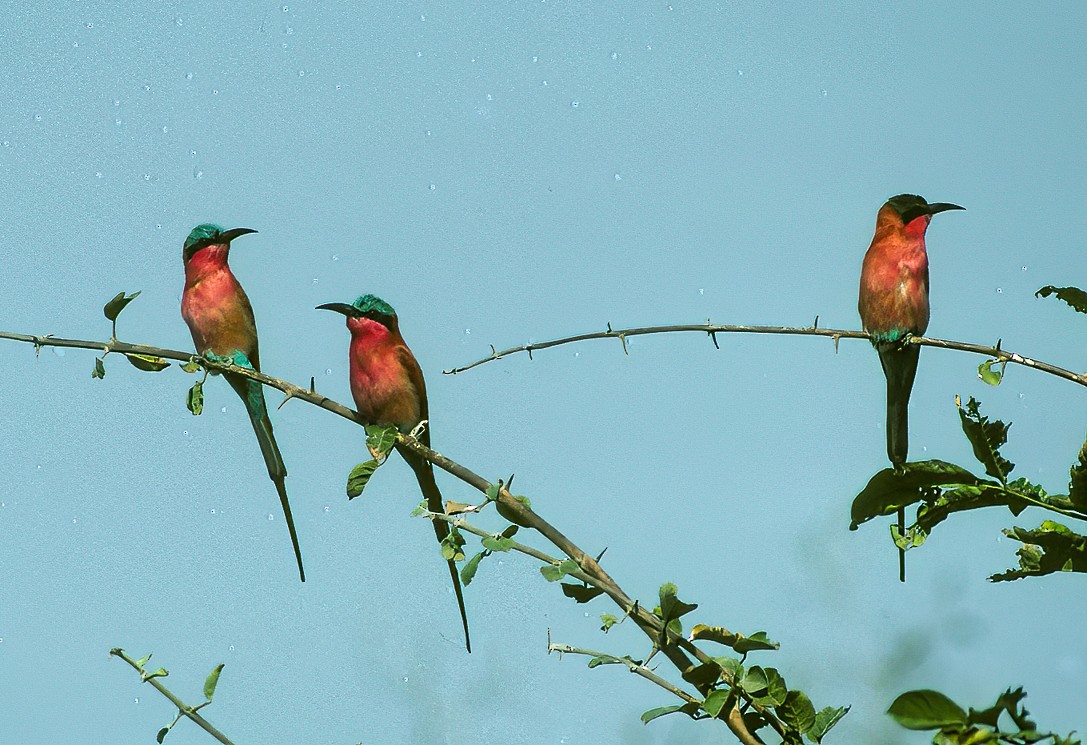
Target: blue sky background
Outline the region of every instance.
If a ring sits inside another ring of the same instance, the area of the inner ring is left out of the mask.
[[[616,343],[595,342],[502,361],[452,378],[439,372],[508,345],[616,326],[705,321],[857,328],[857,277],[881,202],[902,191],[968,207],[936,218],[929,233],[933,336],[993,343],[1080,371],[1085,318],[1031,293],[1045,283],[1084,285],[1087,177],[1087,8],[1081,3],[862,3],[442,3],[280,3],[30,3],[7,8],[0,60],[6,81],[0,117],[1,263],[0,329],[106,339],[101,305],[120,290],[144,292],[120,319],[122,339],[190,350],[180,311],[183,237],[204,220],[261,231],[236,243],[231,264],[256,306],[264,371],[349,402],[343,320],[312,307],[373,291],[393,304],[428,380],[434,446],[490,479],[511,473],[539,511],[590,552],[608,546],[605,566],[627,591],[651,604],[665,580],[701,606],[692,620],[769,633],[783,648],[756,657],[822,705],[854,706],[828,742],[923,743],[882,714],[898,692],[932,686],[975,708],[1022,684],[1038,722],[1056,730],[1085,729],[1084,581],[1068,575],[993,586],[984,577],[1015,562],[1000,526],[1034,526],[1045,516],[991,511],[948,520],[909,561],[909,583],[900,586],[885,521],[847,531],[850,499],[884,463],[884,384],[875,353],[863,342],[734,336],[635,338],[625,358]],[[720,728],[671,716],[643,727],[640,712],[672,702],[664,691],[614,668],[587,670],[584,659],[547,657],[545,638],[640,658],[649,650],[636,630],[597,631],[606,601],[575,607],[522,556],[488,559],[466,592],[476,652],[464,654],[454,603],[429,525],[408,515],[419,498],[409,469],[393,460],[352,504],[342,492],[347,470],[365,457],[361,429],[297,401],[273,413],[309,580],[299,585],[278,505],[241,405],[221,379],[208,381],[205,414],[195,419],[183,406],[190,379],[175,368],[150,376],[111,356],[104,381],[91,380],[92,352],[43,350],[7,342],[3,348],[5,430],[0,442],[0,742],[150,743],[172,707],[107,652],[116,645],[170,668],[169,686],[194,703],[209,669],[227,663],[209,719],[239,743],[710,743],[728,739]],[[1006,454],[1024,475],[1060,492],[1084,434],[1087,400],[1073,385],[1019,367],[995,390],[976,380],[977,356],[925,349],[911,405],[911,456],[973,464],[952,397],[979,396],[988,415],[1014,421]],[[180,723],[167,743],[210,743],[191,723]],[[475,500],[467,486],[439,474],[447,499]]]

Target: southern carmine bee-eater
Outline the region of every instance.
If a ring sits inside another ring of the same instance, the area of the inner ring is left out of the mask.
[[[225,230],[214,224],[200,224],[191,231],[184,243],[185,284],[181,307],[182,315],[190,330],[197,351],[201,354],[228,358],[236,364],[260,371],[257,333],[253,311],[248,297],[228,266],[228,255],[232,241],[240,236],[258,231],[246,228]],[[305,575],[294,523],[285,487],[286,468],[274,436],[261,384],[247,378],[228,374],[227,380],[243,401],[252,423],[269,475],[277,490],[293,546],[300,578],[304,583]]]
[[[424,379],[419,365],[400,333],[397,314],[390,305],[373,295],[363,295],[351,303],[329,303],[316,307],[344,314],[350,332],[349,369],[351,391],[359,416],[369,424],[394,424],[401,433],[409,433],[421,422],[428,420],[428,407]],[[430,512],[444,513],[443,499],[435,480],[432,464],[406,448],[397,448],[414,472]],[[450,559],[448,565],[462,621],[467,651],[471,651],[469,631],[460,580],[454,560]],[[439,543],[443,541],[450,533],[449,525],[441,520],[432,520]],[[430,434],[427,426],[417,438],[424,445],[430,447]]]
[[[902,194],[890,198],[878,211],[874,238],[864,257],[861,275],[858,307],[864,330],[869,332],[887,380],[887,405],[886,424],[887,454],[896,472],[906,462],[908,446],[908,403],[915,377],[920,349],[918,345],[902,343],[911,335],[923,335],[929,323],[929,276],[925,234],[933,215],[944,211],[965,209],[957,205],[946,203],[929,203],[918,195]],[[900,580],[904,581],[904,555],[900,550]],[[899,509],[899,531],[904,531],[904,509]]]

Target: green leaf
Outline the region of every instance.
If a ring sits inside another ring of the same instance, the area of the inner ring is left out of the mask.
[[[778,671],[774,668],[763,668],[759,666],[753,666],[747,670],[741,684],[743,689],[750,694],[755,702],[762,705],[779,706],[784,703],[788,690],[784,680]]]
[[[142,292],[138,291],[128,296],[122,291],[115,296],[103,306],[103,310],[105,317],[112,322],[115,321],[123,309]]]
[[[710,717],[717,718],[729,697],[729,690],[716,689],[708,693],[703,703],[702,707]]]
[[[540,568],[541,573],[548,582],[554,582],[559,580],[566,576],[569,572],[578,570],[578,564],[570,559],[566,559],[557,564],[549,564]]]
[[[515,542],[511,537],[501,535],[493,536],[484,537],[481,541],[482,546],[489,550],[497,552],[507,552],[511,550]],[[518,526],[510,526],[515,528]]]
[[[982,362],[978,368],[978,377],[985,383],[991,386],[998,386],[1002,379],[1006,362],[994,359]],[[994,365],[999,365],[1001,369],[997,370],[992,369]]]
[[[164,727],[159,730],[156,736],[156,740],[159,744],[163,743],[166,736],[170,732],[170,727]]]
[[[679,705],[660,707],[644,712],[641,716],[641,721],[646,724],[655,719],[668,714],[679,712],[684,713],[694,718],[700,708],[697,703],[687,703],[683,705]]]
[[[193,385],[187,392],[186,403],[188,410],[194,415],[201,415],[203,408],[204,398],[202,389],[203,383],[198,380]]]
[[[1078,510],[1087,512],[1087,440],[1078,453],[1077,462],[1070,468],[1069,497],[1072,505]]]
[[[784,723],[802,734],[806,733],[814,726],[816,713],[813,705],[807,695],[799,690],[789,690],[786,695],[784,702],[775,708],[777,713]]]
[[[158,677],[165,677],[169,675],[169,671],[164,668],[159,668],[159,669],[151,673],[144,675],[147,680]]]
[[[952,488],[964,485],[975,486],[980,483],[978,478],[962,467],[938,459],[905,464],[900,474],[889,468],[881,470],[873,476],[865,487],[854,499],[851,510],[851,530],[855,530],[861,524],[878,516],[894,514],[900,509],[921,500],[924,490]]]
[[[487,551],[481,551],[471,558],[460,571],[460,576],[463,586],[467,587],[473,580],[479,565],[482,559],[490,553]]]
[[[356,465],[349,474],[346,486],[347,498],[352,499],[362,494],[371,477],[381,464],[376,460],[371,460]]]
[[[427,500],[423,499],[415,507],[410,514],[414,517],[417,516],[421,516],[427,514],[429,511]]]
[[[190,374],[196,372],[200,369],[200,365],[196,361],[195,357],[191,357],[184,365],[181,365],[181,369],[185,372]]]
[[[381,458],[387,455],[393,448],[396,442],[398,431],[394,425],[387,424],[385,425],[366,425],[365,430],[367,435],[366,442],[367,447],[371,454],[376,459]]]
[[[731,632],[723,627],[698,624],[691,629],[690,641],[698,640],[711,641],[731,647],[741,654],[746,654],[751,651],[764,650],[775,650],[779,648],[779,643],[769,640],[765,632],[757,632],[749,637],[746,637],[742,634]]]
[[[153,653],[150,653],[144,657],[143,657],[136,661],[136,667],[142,669],[145,664],[151,659]]]
[[[450,530],[449,534],[444,538],[441,544],[441,552],[444,559],[456,562],[464,561],[465,555],[462,548],[465,544],[465,539],[454,525]]]
[[[666,626],[699,607],[697,603],[685,603],[676,596],[676,586],[670,582],[665,582],[661,587],[659,592],[661,600],[661,619]]]
[[[588,602],[605,592],[600,588],[583,584],[562,582],[561,584],[562,590],[565,596],[573,599],[579,604]]]
[[[601,614],[600,618],[602,622],[601,630],[606,633],[616,624],[618,623],[618,619],[614,615],[608,614]]]
[[[1020,715],[1020,703],[1026,694],[1021,687],[1015,690],[1009,689],[999,696],[994,706],[980,711],[970,708],[967,720],[968,724],[975,725],[979,724],[999,728],[999,718],[1002,713],[1006,712],[1014,718]],[[1024,709],[1023,715],[1027,714]]]
[[[1060,572],[1087,573],[1087,537],[1074,532],[1062,524],[1046,520],[1035,531],[1017,527],[1002,532],[1007,536],[1024,544],[1017,552],[1020,567],[990,576],[989,580],[993,582],[1008,581]]]
[[[223,670],[225,663],[220,663],[210,672],[205,681],[203,690],[205,698],[209,701],[211,701],[218,683],[221,672]]]
[[[104,379],[105,372],[104,368],[103,359],[95,357],[95,363],[94,368],[92,372],[92,379]]]
[[[158,372],[170,366],[170,363],[161,357],[131,353],[126,353],[125,356],[132,365],[141,371],[152,372]]]
[[[933,690],[913,690],[905,693],[896,698],[887,712],[902,727],[913,730],[933,730],[955,725],[966,725],[967,713],[957,704],[943,694]]]
[[[683,679],[695,686],[697,688],[704,688],[712,686],[719,680],[722,672],[721,666],[716,662],[711,660],[705,663],[688,667],[682,674]]]
[[[965,407],[959,405],[958,409],[963,430],[970,442],[975,456],[985,467],[986,473],[996,478],[1002,483],[1006,483],[1008,475],[1014,468],[1014,464],[1000,455],[999,448],[1006,443],[1009,425],[999,420],[991,421],[980,413],[980,404],[972,396]]]
[[[493,483],[485,489],[485,494],[488,500],[492,501],[496,501],[501,490],[501,485],[497,483]]]
[[[1034,295],[1044,298],[1055,294],[1058,299],[1063,301],[1079,313],[1087,313],[1087,292],[1075,287],[1056,287],[1052,285],[1048,285],[1039,289]]]
[[[845,707],[826,707],[817,713],[812,728],[807,732],[807,736],[815,742],[820,743],[822,739],[845,715],[851,707],[847,706]]]
[[[741,679],[745,673],[744,667],[740,661],[733,658],[717,656],[713,658],[721,667],[726,680],[731,681]]]

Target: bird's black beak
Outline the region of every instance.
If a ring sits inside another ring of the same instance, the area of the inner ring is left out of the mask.
[[[218,243],[229,243],[236,238],[246,234],[257,233],[256,229],[242,228],[236,228],[222,232],[214,239]]]
[[[928,213],[931,215],[941,212],[951,210],[965,210],[965,208],[951,203],[933,203],[928,205]]]
[[[318,306],[314,309],[319,309],[328,310],[343,314],[348,317],[358,317],[360,314],[357,308],[350,304],[342,303],[327,303]]]

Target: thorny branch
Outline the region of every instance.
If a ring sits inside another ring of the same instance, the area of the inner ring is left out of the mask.
[[[718,346],[716,335],[726,333],[769,334],[831,337],[837,350],[839,339],[861,339],[870,340],[870,335],[863,331],[819,328],[817,323],[810,327],[759,326],[737,325],[693,324],[656,326],[624,329],[612,329],[610,323],[605,331],[581,334],[547,341],[533,343],[496,351],[492,345],[490,355],[460,367],[444,370],[442,374],[457,374],[489,362],[498,360],[517,353],[527,352],[531,360],[532,352],[566,344],[596,339],[619,339],[626,353],[626,337],[646,335],[683,332],[697,332],[709,335],[714,345]],[[1087,387],[1087,374],[1078,374],[1066,369],[1001,349],[999,342],[995,347],[964,342],[916,336],[910,336],[905,343],[969,352],[989,357],[1000,363],[1013,363],[1036,369]]]
[[[581,574],[572,574],[603,590],[635,623],[681,673],[692,667],[691,656],[701,663],[711,662],[710,656],[683,637],[665,629],[661,620],[627,595],[594,559],[553,526],[502,487],[498,492],[497,502],[517,524],[536,530],[570,559],[577,563]],[[112,340],[105,342],[0,332],[0,338],[33,344],[36,349],[47,346],[77,348],[116,353],[144,355],[185,362],[195,360],[206,369],[243,376],[283,392],[287,397],[305,401],[361,425],[367,425],[356,412],[325,396],[294,384],[221,359],[209,359],[191,353]],[[739,707],[740,700],[762,714],[770,726],[784,739],[786,728],[771,711],[751,701],[750,696],[735,687],[739,695],[730,709],[722,711],[719,716],[743,745],[762,745],[762,741],[748,729]],[[397,447],[408,449],[485,494],[492,484],[472,471],[410,437],[400,434]],[[703,684],[699,689],[704,698],[712,688]],[[735,681],[726,680],[731,686]]]

